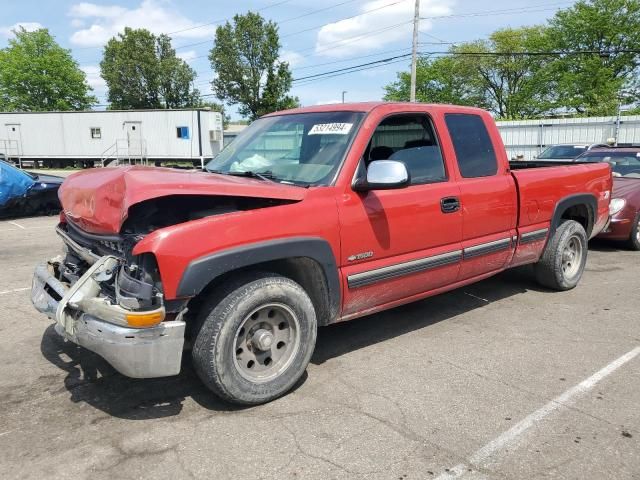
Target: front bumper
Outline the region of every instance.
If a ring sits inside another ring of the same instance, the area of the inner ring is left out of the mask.
[[[31,297],[35,308],[56,321],[55,331],[66,339],[100,355],[118,371],[124,375],[135,378],[151,378],[175,375],[179,373],[184,342],[185,322],[181,320],[165,321],[153,327],[143,328],[132,328],[119,325],[107,320],[111,318],[118,322],[124,310],[118,305],[114,305],[100,297],[100,276],[107,273],[113,262],[113,257],[106,256],[98,259],[75,284],[69,287],[58,280],[54,273],[54,266],[58,259],[37,266],[33,278]]]

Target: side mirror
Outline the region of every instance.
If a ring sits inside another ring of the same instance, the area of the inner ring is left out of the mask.
[[[366,180],[358,180],[354,186],[355,191],[364,191],[403,188],[409,185],[410,181],[410,176],[404,163],[392,160],[377,160],[370,163],[367,169]]]

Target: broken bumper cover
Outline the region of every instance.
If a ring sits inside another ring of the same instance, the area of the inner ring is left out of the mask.
[[[91,284],[97,282],[94,278],[101,268],[108,264],[109,257],[101,257],[70,289],[55,277],[51,263],[38,265],[34,273],[31,296],[34,307],[56,321],[55,330],[64,338],[101,356],[117,370],[124,375],[135,378],[153,378],[179,374],[184,341],[185,321],[179,320],[161,322],[154,327],[142,328],[133,328],[117,325],[104,319],[112,315],[115,321],[122,315],[122,307],[108,304],[98,298],[99,288]]]

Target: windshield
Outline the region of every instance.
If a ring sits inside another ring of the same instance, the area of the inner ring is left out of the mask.
[[[586,146],[562,145],[550,147],[543,151],[538,157],[540,159],[573,159],[587,150]]]
[[[637,152],[593,152],[580,157],[578,161],[595,162],[607,162],[612,166],[613,177],[640,178],[640,151]]]
[[[259,174],[279,182],[307,185],[327,185],[331,183],[342,162],[353,137],[364,114],[356,112],[323,112],[319,113],[306,113],[276,116],[258,119],[242,132],[217,156],[206,165],[206,169],[217,173],[232,174],[252,173]]]

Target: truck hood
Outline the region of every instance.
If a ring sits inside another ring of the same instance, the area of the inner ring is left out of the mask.
[[[86,232],[97,234],[111,234],[118,233],[126,219],[130,208],[134,205],[151,199],[176,195],[185,195],[239,197],[293,201],[300,201],[306,196],[306,189],[257,179],[216,174],[197,171],[184,171],[166,168],[156,168],[136,166],[94,169],[77,173],[68,177],[60,187],[59,196],[65,216]]]

